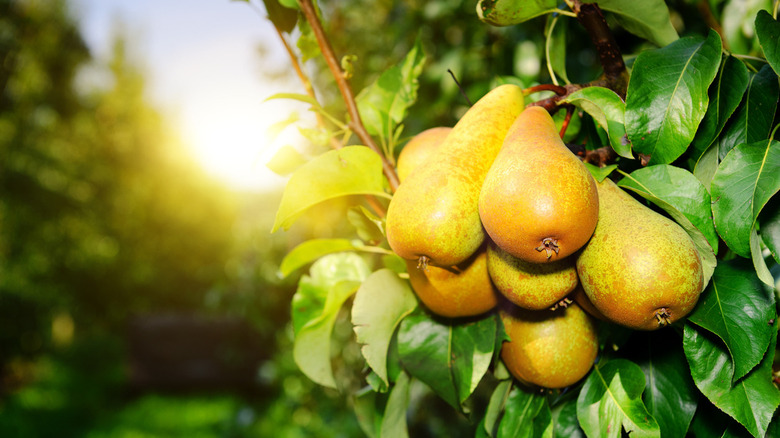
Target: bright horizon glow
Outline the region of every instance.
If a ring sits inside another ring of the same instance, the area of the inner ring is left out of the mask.
[[[97,60],[109,59],[116,24],[124,27],[131,56],[144,67],[149,98],[207,172],[233,189],[256,191],[280,189],[286,180],[267,169],[266,164],[276,149],[299,139],[289,128],[278,138],[270,141],[267,129],[275,123],[285,120],[293,111],[306,112],[300,103],[284,100],[264,101],[277,92],[302,93],[302,86],[292,80],[270,83],[262,74],[264,66],[270,66],[275,70],[285,69],[290,62],[270,22],[250,6],[238,2],[206,0],[193,0],[185,3],[177,0],[73,0],[84,38]],[[269,52],[261,58],[256,49],[261,42]]]

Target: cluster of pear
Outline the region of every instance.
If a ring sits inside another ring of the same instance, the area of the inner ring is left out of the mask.
[[[607,178],[598,184],[581,161],[563,144],[550,113],[538,106],[525,106],[522,88],[506,84],[491,90],[470,108],[453,128],[433,128],[416,135],[404,148],[396,161],[400,184],[387,210],[386,236],[393,251],[406,260],[410,282],[419,299],[431,312],[447,318],[476,316],[497,308],[510,341],[503,343],[501,357],[511,373],[520,381],[548,388],[565,388],[587,375],[599,351],[594,317],[638,330],[652,330],[669,324],[690,313],[703,287],[702,263],[692,240],[680,226],[634,199]]]

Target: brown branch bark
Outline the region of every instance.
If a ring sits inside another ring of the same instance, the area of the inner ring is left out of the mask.
[[[321,24],[311,0],[299,0],[298,2],[305,17],[310,26],[319,46],[323,56],[336,82],[345,103],[350,119],[350,127],[364,144],[379,154],[382,160],[383,171],[388,180],[390,187],[393,192],[397,189],[399,182],[395,169],[367,131],[362,122],[355,98],[348,81],[333,50]]]
[[[574,0],[574,11],[577,15],[578,20],[588,33],[596,50],[604,72],[602,77],[606,82],[608,87],[624,98],[628,83],[628,73],[618,45],[598,5],[594,3],[583,3],[578,0]]]

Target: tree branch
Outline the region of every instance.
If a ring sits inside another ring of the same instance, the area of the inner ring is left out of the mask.
[[[383,171],[388,180],[390,187],[393,192],[397,189],[399,182],[395,169],[367,131],[362,122],[353,93],[337,58],[324,31],[311,0],[298,0],[301,9],[312,30],[325,60],[336,82],[345,103],[350,119],[350,127],[364,144],[378,154],[382,160]]]
[[[628,82],[628,73],[618,45],[598,5],[594,3],[583,3],[579,0],[574,0],[574,11],[577,15],[577,19],[589,34],[592,42],[596,49],[604,72],[602,79],[606,81],[607,86],[625,99]]]

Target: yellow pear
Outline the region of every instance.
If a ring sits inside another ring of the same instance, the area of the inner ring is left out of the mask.
[[[482,314],[494,308],[497,304],[498,295],[492,284],[488,275],[486,259],[486,252],[483,248],[458,267],[448,268],[443,268],[430,265],[426,267],[418,266],[416,261],[406,261],[412,288],[418,297],[429,310],[438,315],[450,318],[473,316]]]
[[[510,301],[516,305],[526,309],[539,310],[551,308],[562,301],[578,285],[578,280],[574,260],[570,258],[542,264],[526,262],[513,256],[500,248],[493,242],[489,240],[487,252],[487,265],[489,275],[499,292]]]
[[[583,289],[594,306],[609,320],[633,329],[652,330],[672,323],[687,315],[695,306],[703,286],[703,277],[701,260],[693,242],[687,233],[675,222],[643,205],[608,179],[598,184],[600,206],[598,224],[590,241],[577,257],[576,267]]]
[[[386,234],[389,245],[398,256],[410,260],[416,260],[442,267],[454,266],[466,260],[481,246],[485,237],[478,211],[479,192],[486,174],[497,154],[509,127],[524,107],[522,89],[516,85],[504,84],[490,91],[472,106],[457,123],[433,157],[425,162],[423,168],[418,168],[399,186],[390,203],[386,217]]]
[[[517,258],[534,263],[541,263],[561,259],[576,252],[587,242],[596,226],[599,203],[595,181],[583,164],[565,145],[560,138],[552,118],[546,110],[540,107],[529,107],[521,113],[510,129],[501,149],[485,179],[479,199],[479,213],[485,229],[490,237],[497,245]]]
[[[522,382],[548,388],[562,388],[572,385],[582,379],[591,369],[598,352],[598,343],[596,327],[591,317],[573,302],[567,307],[561,307],[554,311],[532,311],[516,307],[508,308],[501,307],[500,316],[510,341],[503,343],[500,353],[502,360],[511,374]]]
[[[429,128],[412,137],[402,150],[398,157],[396,164],[396,168],[399,181],[403,182],[413,170],[435,153],[446,137],[452,131],[452,127],[442,127]]]

